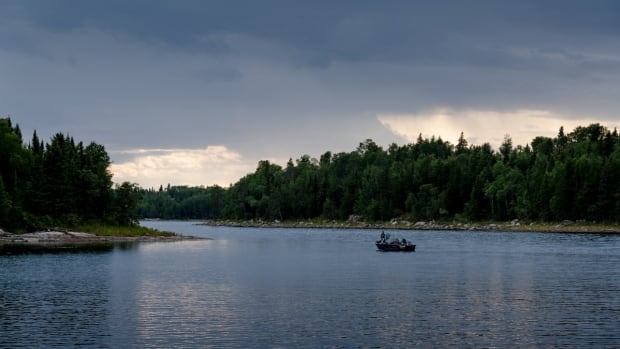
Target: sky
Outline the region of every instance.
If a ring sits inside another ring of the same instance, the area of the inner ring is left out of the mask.
[[[508,134],[516,145],[527,145],[536,136],[555,137],[561,125],[567,131],[596,122],[613,129],[620,122],[620,1],[527,0],[485,1],[410,0],[406,1],[186,0],[180,1],[144,0],[0,0],[0,116],[10,116],[29,140],[34,130],[46,142],[59,131],[87,144],[92,141],[105,146],[113,163],[110,168],[115,182],[132,181],[147,189],[161,185],[228,186],[256,169],[259,159],[282,165],[306,155],[318,158],[325,152],[350,152],[368,138],[385,148],[414,142],[419,135],[439,137],[455,145],[462,131],[469,144],[491,143],[496,148]]]

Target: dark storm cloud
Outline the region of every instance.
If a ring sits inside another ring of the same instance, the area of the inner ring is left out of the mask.
[[[85,27],[97,28],[116,35],[190,49],[225,49],[216,43],[203,41],[205,35],[222,32],[248,34],[287,41],[308,42],[320,42],[322,26],[329,27],[330,23],[344,13],[344,9],[327,4],[317,6],[311,2],[279,1],[260,2],[256,1],[195,1],[189,0],[177,2],[165,1],[146,1],[138,0],[130,1],[114,0],[97,2],[67,0],[51,1],[25,1],[9,2],[8,10],[4,12],[4,17],[30,22],[49,30],[64,31]]]
[[[260,1],[199,1],[187,0],[178,2],[137,0],[84,1],[74,0],[40,1],[8,1],[3,17],[26,21],[49,30],[64,31],[85,27],[95,28],[121,36],[190,49],[225,50],[226,44],[205,40],[206,35],[217,33],[237,33],[272,39],[314,54],[316,61],[327,62],[331,60],[359,60],[479,63],[484,65],[501,63],[505,57],[492,49],[512,43],[528,45],[559,46],[577,42],[588,43],[593,35],[616,36],[620,28],[620,3],[613,1],[520,1],[516,2],[480,1],[457,2],[453,1],[291,1],[280,0]]]

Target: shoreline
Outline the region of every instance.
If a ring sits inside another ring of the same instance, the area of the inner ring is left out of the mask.
[[[616,234],[620,234],[620,224],[606,224],[582,222],[566,221],[555,223],[522,222],[518,220],[514,220],[507,222],[469,223],[422,221],[413,222],[394,219],[388,222],[340,221],[308,220],[286,221],[282,222],[278,221],[268,222],[260,220],[237,221],[229,220],[208,220],[196,225],[266,228],[303,228],[326,229],[364,229],[387,230],[423,230],[446,231],[480,231],[497,232],[501,231],[518,232],[563,233]]]
[[[0,255],[3,251],[22,250],[44,250],[80,248],[95,248],[99,247],[103,248],[121,244],[132,244],[142,242],[167,242],[191,240],[210,240],[208,238],[197,237],[177,234],[171,235],[145,236],[103,236],[89,233],[68,231],[49,231],[19,234],[11,233],[0,231]]]

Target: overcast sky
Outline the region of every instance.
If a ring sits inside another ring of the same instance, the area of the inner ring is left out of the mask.
[[[462,130],[469,143],[498,145],[508,133],[516,144],[526,145],[537,135],[555,136],[561,125],[569,132],[576,126],[598,122],[613,129],[620,121],[620,1],[523,0],[513,1],[333,1],[264,0],[260,1],[162,1],[0,0],[0,115],[10,115],[30,140],[34,128],[46,142],[57,132],[68,134],[80,141],[104,144],[113,161],[114,181],[133,181],[146,188],[173,185],[229,185],[256,168],[258,160],[266,159],[282,165],[305,154],[317,158],[326,151],[352,151],[368,137],[384,147],[415,141],[419,133],[455,143]]]

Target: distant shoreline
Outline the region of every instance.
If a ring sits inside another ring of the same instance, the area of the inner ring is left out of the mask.
[[[486,231],[535,232],[558,233],[580,233],[603,234],[620,234],[620,225],[567,221],[555,223],[523,222],[516,220],[507,222],[467,223],[424,221],[411,222],[404,220],[392,220],[388,222],[338,221],[316,220],[275,221],[269,222],[258,220],[237,221],[231,220],[208,220],[197,224],[213,226],[281,228],[305,228],[328,229],[362,229],[391,230],[395,229],[406,230],[465,231]]]

